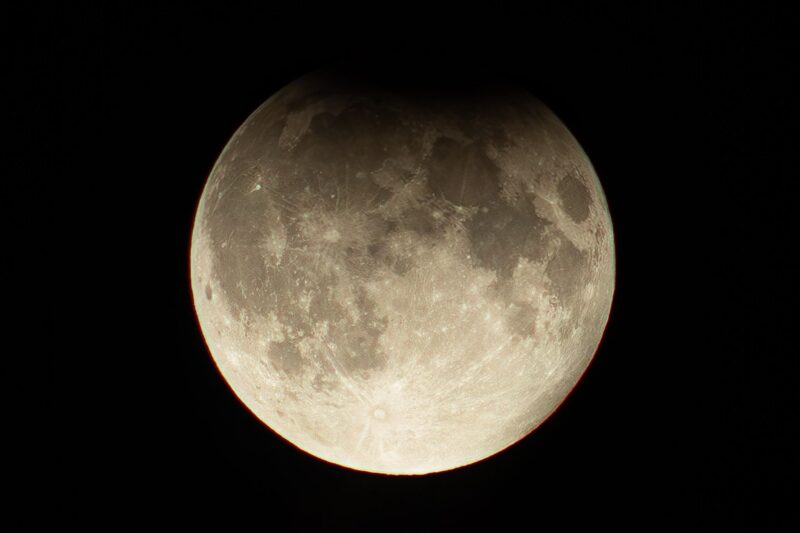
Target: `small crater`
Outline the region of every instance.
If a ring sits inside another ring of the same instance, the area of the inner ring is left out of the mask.
[[[342,236],[336,228],[329,228],[323,235],[323,240],[330,243],[335,243],[339,241]]]
[[[205,289],[205,295],[208,301],[212,300],[213,293],[211,288],[210,285],[211,284],[206,284]]]
[[[377,419],[382,420],[386,418],[386,411],[380,408],[376,408],[373,412],[373,416]]]

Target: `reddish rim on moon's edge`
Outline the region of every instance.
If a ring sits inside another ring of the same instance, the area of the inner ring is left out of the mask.
[[[567,132],[591,169],[608,223],[609,233],[608,239],[611,277],[610,302],[599,339],[590,358],[574,383],[560,401],[534,426],[526,433],[507,445],[478,460],[444,469],[410,473],[396,472],[384,472],[352,467],[334,462],[309,452],[282,435],[258,416],[239,395],[228,380],[213,355],[205,335],[201,335],[218,373],[237,399],[255,418],[261,424],[268,427],[270,431],[303,453],[321,461],[343,469],[387,476],[422,476],[450,471],[481,463],[512,447],[532,434],[539,428],[567,401],[592,365],[598,352],[603,344],[614,307],[616,288],[617,266],[616,241],[610,210],[606,196],[598,175],[583,148],[571,132],[567,128]],[[202,328],[197,311],[195,295],[192,289],[192,263],[191,258],[192,242],[201,200],[208,180],[203,183],[194,211],[192,229],[189,236],[187,252],[189,281],[189,290],[197,326]],[[212,167],[212,172],[225,151],[224,148]],[[271,96],[258,109],[270,102]]]

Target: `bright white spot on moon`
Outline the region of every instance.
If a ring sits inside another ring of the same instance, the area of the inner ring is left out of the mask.
[[[334,228],[330,228],[332,229],[327,230],[323,236],[323,239],[328,242],[333,243],[339,241],[340,237],[339,231]]]
[[[517,88],[497,88],[478,94],[413,96],[348,83],[318,72],[288,85],[255,111],[229,141],[208,179],[195,218],[191,254],[192,286],[195,306],[205,339],[219,370],[243,403],[272,429],[311,455],[355,469],[392,474],[422,474],[460,467],[493,455],[529,434],[562,402],[588,365],[604,332],[614,288],[613,231],[602,188],[586,155],[564,125],[541,102]]]

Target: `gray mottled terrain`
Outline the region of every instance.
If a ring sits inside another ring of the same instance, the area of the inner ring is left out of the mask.
[[[253,113],[235,134],[216,163],[204,191],[195,220],[191,256],[193,296],[203,332],[219,369],[239,397],[261,420],[297,446],[322,459],[361,470],[412,474],[450,469],[485,458],[528,434],[564,399],[587,366],[603,333],[611,303],[614,281],[612,229],[602,189],[585,154],[561,122],[541,103],[521,90],[503,86],[464,93],[419,93],[363,85],[317,72],[288,85]]]

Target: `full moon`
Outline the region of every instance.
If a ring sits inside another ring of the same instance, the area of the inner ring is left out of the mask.
[[[228,142],[208,178],[195,216],[191,247],[191,282],[196,312],[210,352],[223,377],[247,408],[283,438],[320,459],[357,470],[390,474],[423,474],[461,467],[489,457],[528,435],[554,411],[577,383],[598,348],[609,314],[615,281],[612,225],[603,190],[587,156],[562,122],[542,103],[521,88],[499,84],[424,91],[343,76],[329,71],[310,74],[284,87],[253,112]]]

